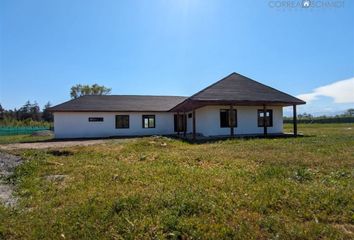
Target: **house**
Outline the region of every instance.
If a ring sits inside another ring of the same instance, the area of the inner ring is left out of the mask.
[[[232,73],[228,76],[209,86],[190,97],[170,96],[105,95],[93,95],[83,96],[55,106],[50,109],[54,115],[54,129],[56,138],[79,138],[127,136],[164,135],[178,134],[190,136],[194,139],[198,136],[274,135],[283,133],[283,106],[293,106],[294,124],[294,135],[297,135],[296,112],[296,106],[305,102],[297,98],[236,73]]]

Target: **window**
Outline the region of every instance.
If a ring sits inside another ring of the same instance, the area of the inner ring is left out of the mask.
[[[174,117],[174,131],[177,132],[184,132],[186,130],[186,126],[187,122],[186,115],[179,115],[175,114]]]
[[[145,128],[155,128],[155,115],[143,115],[142,118],[142,127]]]
[[[232,115],[230,120],[229,117],[230,109],[221,109],[220,112],[220,127],[223,128],[228,128],[232,126],[237,127],[237,111],[235,108],[233,111],[233,117]]]
[[[104,118],[102,117],[89,117],[88,120],[90,122],[103,122],[104,120]]]
[[[266,110],[266,126],[268,127],[272,127],[273,125],[273,111],[271,110]],[[258,127],[264,127],[263,122],[264,114],[263,110],[258,110]]]
[[[129,115],[116,115],[116,129],[118,129],[129,128]]]

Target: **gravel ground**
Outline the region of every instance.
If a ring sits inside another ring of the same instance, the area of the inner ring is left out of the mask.
[[[43,142],[23,143],[17,143],[0,145],[0,150],[7,150],[26,149],[38,149],[55,148],[59,148],[75,146],[86,146],[103,143],[110,140],[77,140],[73,141],[63,141]]]
[[[5,206],[13,206],[15,205],[17,200],[13,195],[14,186],[9,184],[4,181],[4,179],[12,174],[16,166],[17,166],[22,163],[22,159],[19,157],[5,153],[0,152],[0,201],[4,203]]]

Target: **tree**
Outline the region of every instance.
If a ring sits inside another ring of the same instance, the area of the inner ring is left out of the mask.
[[[301,119],[311,119],[314,117],[312,115],[307,113],[302,113],[304,114],[298,114],[298,118]]]
[[[354,116],[354,108],[350,108],[352,109],[348,109],[345,113],[345,115],[350,116]]]
[[[71,87],[70,95],[73,99],[77,98],[81,96],[88,95],[106,95],[110,94],[111,90],[111,88],[108,88],[102,85],[103,86],[101,86],[97,84],[89,85],[84,85],[78,84]]]
[[[40,119],[40,109],[37,102],[33,102],[35,103],[31,105],[30,109],[31,119],[35,121],[39,121]]]
[[[4,113],[5,111],[1,104],[0,105],[0,119],[3,119],[4,117]]]
[[[17,116],[16,116],[18,120],[22,120],[32,117],[30,115],[31,110],[29,109],[31,109],[31,105],[32,105],[29,100],[17,111]]]
[[[44,106],[42,115],[42,119],[45,121],[52,122],[53,120],[53,115],[52,113],[48,111],[49,110],[47,109],[51,107],[51,103],[50,102],[46,102],[48,103]]]
[[[17,119],[20,120],[30,119],[38,121],[40,118],[40,109],[37,103],[36,102],[33,104],[29,101],[28,101],[17,111],[16,116]]]

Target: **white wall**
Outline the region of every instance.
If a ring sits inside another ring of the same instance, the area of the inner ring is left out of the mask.
[[[221,135],[230,135],[230,128],[220,128],[220,109],[229,109],[229,106],[207,106],[196,110],[196,132],[202,134],[206,136]],[[258,127],[258,117],[257,115],[258,109],[263,109],[263,106],[235,106],[234,109],[237,109],[237,126],[234,130],[235,134],[259,134],[263,133],[263,127]],[[283,133],[283,118],[282,107],[274,106],[272,107],[266,107],[273,110],[273,127],[267,127],[268,133]],[[188,132],[192,132],[192,128],[188,128]]]
[[[165,135],[174,134],[174,113],[138,113],[134,112],[126,113],[110,113],[106,112],[98,113],[90,113],[54,112],[54,129],[56,138],[72,138],[95,137],[125,136],[144,135]],[[230,128],[220,128],[220,109],[229,109],[229,106],[208,106],[196,109],[196,132],[205,136],[222,135],[230,135]],[[259,134],[263,133],[263,127],[258,127],[257,118],[257,110],[262,108],[262,106],[238,106],[234,109],[237,109],[237,128],[234,129],[235,134]],[[273,110],[273,127],[268,127],[268,133],[283,133],[283,128],[282,107],[267,107]],[[115,115],[130,115],[130,129],[115,129]],[[142,115],[155,115],[155,128],[142,128]],[[104,122],[89,122],[88,117],[104,117]],[[192,133],[192,118],[187,118],[187,132]]]
[[[137,113],[133,112],[123,113],[113,113],[103,112],[101,113],[97,112],[93,113],[67,112],[54,112],[54,129],[56,138],[72,138],[95,137],[125,136],[132,135],[165,135],[174,133],[174,128],[173,113]],[[128,129],[115,129],[115,115],[130,115],[130,125]],[[155,128],[142,128],[142,115],[155,115]],[[88,117],[104,117],[104,122],[89,122]]]

